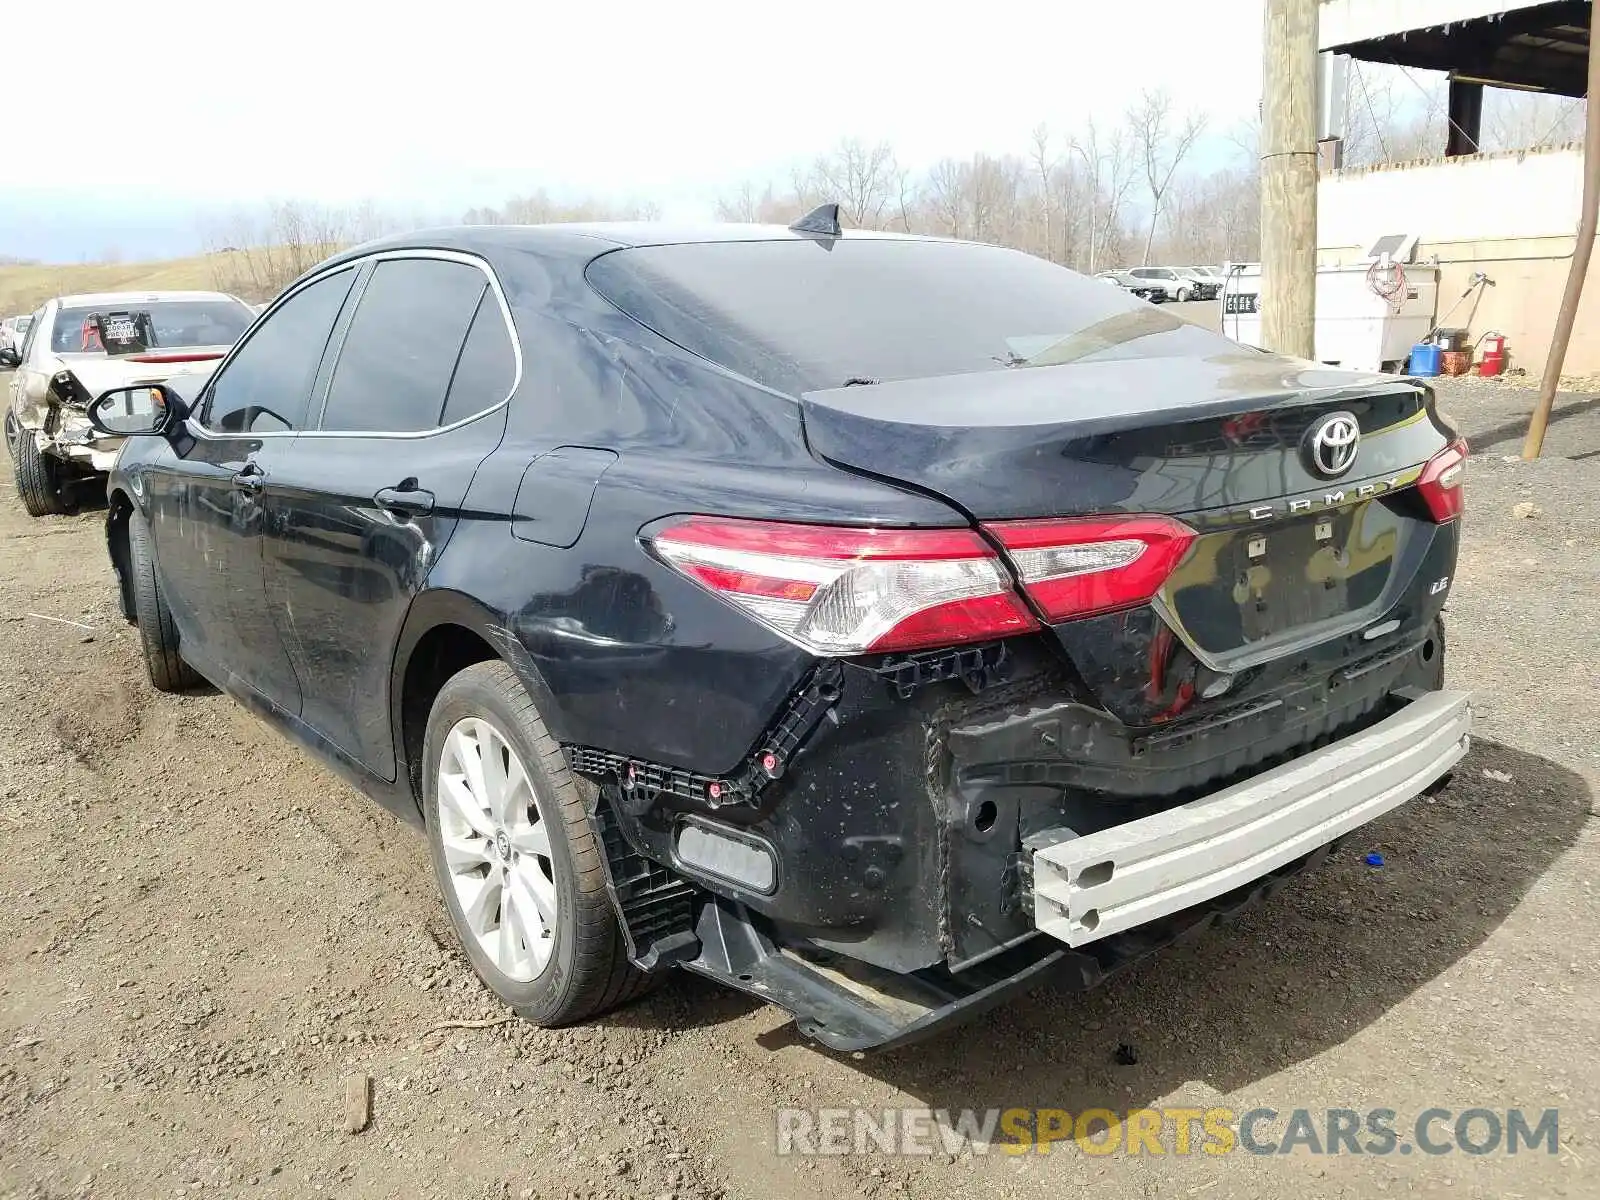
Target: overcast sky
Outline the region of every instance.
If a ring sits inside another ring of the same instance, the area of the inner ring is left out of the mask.
[[[52,259],[182,252],[197,248],[199,215],[227,205],[293,197],[341,203],[370,199],[403,212],[450,214],[541,186],[560,196],[655,200],[668,218],[709,218],[715,200],[748,179],[778,178],[846,136],[890,140],[903,164],[918,170],[945,156],[1025,150],[1031,129],[1042,120],[1063,134],[1091,114],[1117,119],[1144,86],[1166,86],[1178,106],[1212,113],[1212,156],[1233,151],[1224,135],[1254,113],[1259,94],[1261,0],[989,0],[976,4],[805,3],[800,0],[562,3],[539,0],[445,0],[426,5],[297,0],[244,4],[174,0],[16,1],[1,22],[12,151],[0,163],[0,252]]]

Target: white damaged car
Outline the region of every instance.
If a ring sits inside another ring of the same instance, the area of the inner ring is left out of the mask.
[[[78,294],[50,300],[36,313],[19,352],[3,356],[18,358],[5,419],[5,434],[15,461],[18,491],[30,516],[68,512],[80,488],[102,486],[123,439],[98,433],[84,415],[89,402],[109,389],[147,382],[165,382],[209,374],[257,316],[254,310],[239,298],[215,291]]]

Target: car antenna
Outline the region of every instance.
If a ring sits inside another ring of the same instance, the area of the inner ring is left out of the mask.
[[[830,237],[838,237],[842,235],[842,229],[839,218],[840,206],[836,203],[828,203],[819,206],[787,227],[796,233],[815,234]]]

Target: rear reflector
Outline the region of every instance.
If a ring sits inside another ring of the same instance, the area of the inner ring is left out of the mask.
[[[699,516],[684,519],[648,537],[648,545],[670,566],[781,635],[819,655],[838,656],[959,644],[1002,637],[1039,628],[997,555],[974,530],[849,528]]]
[[[1158,515],[993,522],[983,527],[1004,546],[1022,581],[1025,591],[1048,621],[1056,622],[1147,603],[1163,585],[1196,536],[1183,523]]]
[[[1469,450],[1465,439],[1458,439],[1427,462],[1417,482],[1417,490],[1424,500],[1435,522],[1443,523],[1461,516],[1464,506],[1463,478]]]
[[[684,865],[730,881],[756,893],[769,894],[776,890],[777,875],[775,854],[767,843],[754,835],[700,819],[692,819],[679,826],[677,837],[677,856]]]

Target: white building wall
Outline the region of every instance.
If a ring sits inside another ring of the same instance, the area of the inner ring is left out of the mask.
[[[1343,170],[1323,175],[1318,192],[1318,247],[1326,251],[1368,245],[1385,233],[1414,233],[1422,240],[1417,253],[1424,255],[1429,244],[1550,238],[1567,240],[1566,245],[1551,248],[1551,254],[1569,254],[1578,222],[1582,183],[1582,150],[1569,147],[1557,150],[1460,157],[1398,166]]]
[[[1368,247],[1383,234],[1417,235],[1415,275],[1437,279],[1436,325],[1466,328],[1474,341],[1492,331],[1507,337],[1513,364],[1536,373],[1542,369],[1576,242],[1582,185],[1582,148],[1564,148],[1467,156],[1391,166],[1342,170],[1322,175],[1318,193],[1318,259],[1324,268],[1357,268]],[[1600,259],[1592,263],[1564,371],[1569,376],[1600,375]]]

